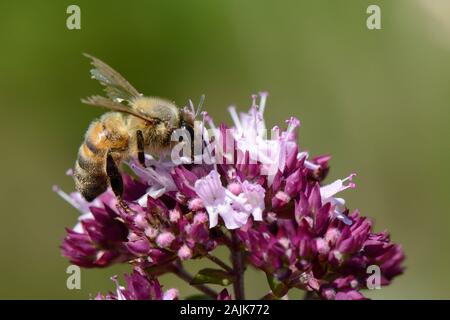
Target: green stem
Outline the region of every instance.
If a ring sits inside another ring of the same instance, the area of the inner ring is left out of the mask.
[[[235,300],[245,300],[244,283],[244,265],[243,256],[241,251],[239,247],[239,240],[234,232],[232,236],[231,258],[233,266],[233,271],[236,279],[233,283],[233,287],[235,295]]]
[[[207,258],[221,267],[226,271],[232,274],[233,273],[233,269],[227,265],[227,264],[217,257],[212,255],[208,253],[206,256]]]

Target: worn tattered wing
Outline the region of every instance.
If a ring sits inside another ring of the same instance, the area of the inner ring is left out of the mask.
[[[141,95],[126,79],[115,70],[108,65],[104,62],[97,58],[88,54],[83,54],[91,60],[91,64],[95,67],[90,70],[91,76],[98,81],[105,87],[105,91],[108,97],[114,101],[120,102],[125,101],[130,102],[132,99]]]

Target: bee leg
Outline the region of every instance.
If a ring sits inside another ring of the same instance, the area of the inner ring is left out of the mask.
[[[136,135],[137,146],[138,154],[138,160],[141,165],[145,168],[146,167],[145,162],[144,145],[144,141],[143,134],[141,130],[137,130]]]
[[[194,128],[190,125],[186,123],[183,121],[181,124],[181,129],[187,131],[187,132],[189,135],[189,141],[191,149],[191,164],[194,164],[195,156],[195,146],[194,142],[195,136]]]
[[[106,169],[112,190],[116,197],[118,201],[117,206],[124,210],[127,213],[131,212],[131,210],[126,202],[122,199],[123,191],[123,181],[122,177],[114,160],[109,152],[107,155],[107,160]]]

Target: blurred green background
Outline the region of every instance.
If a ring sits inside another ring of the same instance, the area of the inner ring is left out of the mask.
[[[67,290],[66,283],[68,262],[60,256],[59,246],[65,233],[64,227],[76,224],[77,212],[50,190],[55,183],[67,191],[73,190],[73,183],[64,173],[74,162],[79,144],[90,121],[101,114],[102,110],[81,105],[80,98],[100,91],[100,86],[89,78],[89,63],[80,53],[88,52],[106,61],[126,76],[141,92],[171,98],[182,106],[190,97],[196,102],[202,93],[206,94],[206,108],[216,120],[230,121],[225,108],[233,102],[246,111],[252,93],[263,90],[269,91],[267,118],[270,125],[280,123],[293,114],[301,119],[300,145],[314,154],[329,153],[333,156],[329,181],[357,171],[357,189],[343,194],[351,209],[359,208],[364,215],[374,217],[377,230],[389,229],[394,241],[402,244],[407,256],[405,274],[395,279],[392,285],[368,294],[374,298],[450,298],[450,216],[448,207],[450,150],[448,139],[450,135],[450,3],[444,0],[338,1],[191,0],[187,1],[60,1],[56,2],[28,1],[0,2],[0,96],[2,152],[0,243],[0,298],[86,299],[90,294],[114,288],[109,276],[127,271],[128,266],[82,271],[81,290]],[[268,290],[263,277],[250,272],[247,282],[248,296],[256,299]],[[382,30],[369,31],[366,26],[368,4],[378,4],[382,11]],[[77,3],[81,8],[81,30],[67,30],[66,25],[66,7]],[[168,276],[162,280],[167,287],[179,286],[183,297],[195,291]]]

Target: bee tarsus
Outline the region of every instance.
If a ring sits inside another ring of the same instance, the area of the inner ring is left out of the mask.
[[[116,205],[117,210],[121,211],[121,210],[128,214],[129,214],[136,211],[132,210],[124,200],[120,198],[117,198],[117,202],[118,201]]]
[[[138,160],[141,165],[146,169],[145,158],[144,148],[145,149],[144,143],[144,139],[143,134],[141,130],[137,130],[136,132],[136,136],[138,153]]]

